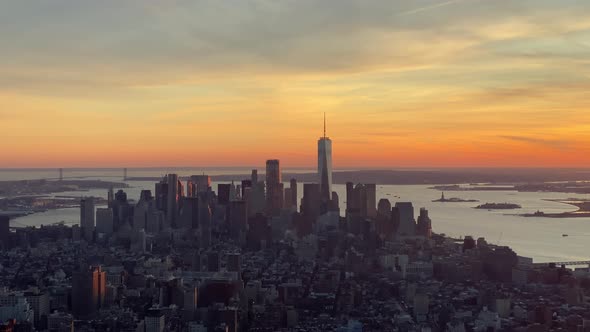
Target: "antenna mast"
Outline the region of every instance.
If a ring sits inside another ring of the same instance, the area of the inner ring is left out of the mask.
[[[324,136],[322,137],[326,138],[326,114],[324,111]]]

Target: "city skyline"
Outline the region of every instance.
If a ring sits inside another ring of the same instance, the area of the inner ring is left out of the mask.
[[[286,167],[315,166],[314,140],[321,132],[321,116],[326,111],[330,120],[330,135],[338,145],[334,167],[586,167],[590,162],[590,114],[586,94],[589,84],[587,65],[590,4],[577,1],[537,1],[497,2],[474,0],[434,1],[392,1],[285,2],[246,1],[232,4],[212,2],[116,2],[83,3],[64,0],[50,3],[7,2],[0,5],[0,36],[7,42],[0,47],[0,119],[2,123],[3,167],[98,167],[215,166],[259,165],[270,156],[281,160]]]

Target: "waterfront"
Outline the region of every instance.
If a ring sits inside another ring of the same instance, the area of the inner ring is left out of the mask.
[[[590,257],[588,242],[590,238],[590,218],[562,218],[558,219],[538,217],[523,217],[510,214],[533,213],[538,210],[548,213],[572,212],[578,209],[574,206],[546,200],[551,199],[567,200],[567,198],[590,199],[590,195],[538,192],[484,191],[455,192],[451,195],[464,199],[475,199],[481,202],[509,202],[521,205],[522,209],[507,211],[493,211],[473,209],[478,203],[463,202],[451,203],[431,202],[440,197],[441,192],[426,185],[377,185],[377,200],[385,197],[393,203],[397,201],[412,201],[417,214],[420,207],[427,208],[433,221],[433,230],[438,233],[443,233],[455,237],[470,235],[476,237],[484,237],[491,243],[510,246],[520,255],[534,258],[535,262],[586,260]],[[45,225],[63,221],[67,224],[79,223],[79,210],[74,208],[49,211],[14,219],[11,225],[18,226]],[[147,181],[126,181],[130,188],[124,188],[130,199],[138,199],[140,191],[144,189],[154,190],[154,183]],[[81,170],[76,173],[82,176],[93,174],[98,179],[110,180],[123,174],[120,169],[97,172],[88,170]],[[106,198],[107,191],[97,189],[83,192],[64,192],[59,195],[78,196],[93,196]],[[339,195],[342,214],[347,192],[344,185],[334,185],[334,189]],[[208,174],[231,174],[240,171],[246,176],[247,169],[232,169],[217,171],[207,169]],[[165,169],[151,169],[143,171],[142,176],[153,176],[167,173]],[[198,174],[197,169],[176,169],[181,175]],[[22,172],[30,178],[41,175],[32,171]],[[299,191],[300,199],[303,192],[303,184],[299,183]],[[0,175],[4,180],[9,175],[0,170]],[[218,182],[213,182],[213,189],[216,190]],[[568,237],[561,236],[568,233]]]

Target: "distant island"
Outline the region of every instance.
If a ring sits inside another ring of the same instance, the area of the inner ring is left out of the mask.
[[[520,205],[512,203],[484,203],[486,204],[482,204],[475,207],[477,209],[486,209],[490,210],[497,209],[501,210],[512,209],[518,209],[522,208]]]
[[[546,213],[541,211],[537,211],[533,213],[518,214],[519,216],[526,217],[535,217],[558,218],[571,218],[590,217],[590,201],[575,199],[562,200],[556,199],[546,199],[546,201],[551,201],[571,205],[578,207],[577,211],[570,212],[554,213]]]
[[[468,186],[455,184],[447,185],[438,185],[428,188],[443,191],[505,191],[528,192],[556,192],[567,193],[590,194],[590,182],[586,181],[571,181],[567,182],[561,182],[521,183],[483,184],[473,184]]]
[[[443,192],[440,199],[434,200],[431,201],[434,202],[452,203],[463,202],[479,202],[478,200],[472,199],[463,199],[454,197],[450,198],[445,198],[444,193],[445,192]]]

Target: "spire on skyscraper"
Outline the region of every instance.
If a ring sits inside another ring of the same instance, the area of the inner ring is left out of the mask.
[[[323,137],[326,138],[326,114],[324,111],[324,133]]]
[[[326,113],[324,112],[323,132],[323,136],[318,141],[318,181],[320,185],[321,196],[323,201],[326,202],[330,201],[331,197],[332,189],[332,144],[331,140],[327,136]]]

